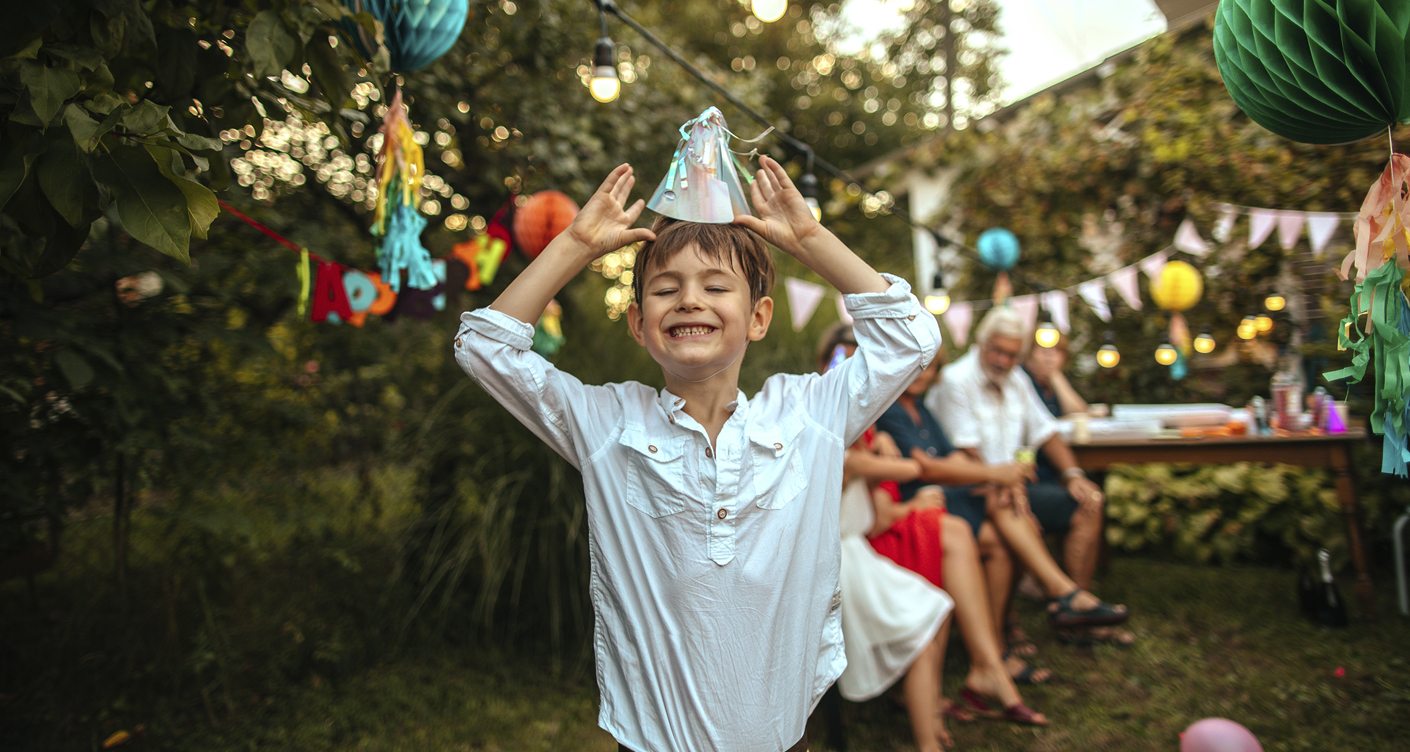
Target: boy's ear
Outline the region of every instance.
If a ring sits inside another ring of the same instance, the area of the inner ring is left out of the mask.
[[[752,318],[749,329],[748,336],[751,341],[761,341],[765,336],[771,322],[774,304],[772,297],[764,296],[755,304]]]
[[[637,302],[630,303],[626,312],[629,329],[632,336],[638,344],[644,347],[646,344],[643,332],[644,328],[643,314],[639,305]]]

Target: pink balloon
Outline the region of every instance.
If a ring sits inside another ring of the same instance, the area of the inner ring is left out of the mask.
[[[1233,721],[1221,718],[1205,718],[1189,726],[1181,735],[1180,752],[1263,752],[1263,748],[1255,736],[1245,727]]]

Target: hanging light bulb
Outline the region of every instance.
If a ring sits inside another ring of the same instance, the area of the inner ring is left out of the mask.
[[[1114,343],[1114,335],[1109,331],[1105,336],[1104,344],[1100,347],[1096,354],[1096,358],[1099,365],[1105,368],[1113,368],[1120,362],[1120,354]]]
[[[822,211],[818,198],[818,180],[812,172],[811,167],[799,180],[798,187],[801,194],[816,220],[821,221]]]
[[[1274,326],[1273,318],[1265,313],[1259,313],[1254,319],[1254,324],[1255,328],[1258,333],[1266,333],[1271,331]]]
[[[944,285],[942,273],[937,270],[932,281],[931,293],[927,294],[924,301],[926,308],[935,315],[943,314],[949,307],[951,299]]]
[[[1283,310],[1286,306],[1286,298],[1275,292],[1269,294],[1264,301],[1264,305],[1267,310],[1275,312]]]
[[[1050,314],[1045,312],[1042,317],[1035,332],[1035,340],[1040,347],[1047,348],[1054,347],[1058,342],[1061,336],[1059,331],[1052,322]]]
[[[1155,359],[1159,364],[1167,366],[1174,364],[1178,358],[1178,351],[1170,344],[1167,342],[1162,344],[1155,350]]]
[[[1236,331],[1237,335],[1242,339],[1247,340],[1257,337],[1258,331],[1254,315],[1251,313],[1247,316],[1243,318]]]
[[[787,0],[754,0],[752,4],[752,11],[756,18],[766,23],[770,23],[776,21],[782,17],[787,9]]]
[[[1216,347],[1216,342],[1212,335],[1207,325],[1193,341],[1193,346],[1196,351],[1203,354],[1207,354],[1213,352]]]
[[[620,91],[620,82],[613,60],[614,47],[612,41],[607,37],[604,23],[604,34],[597,42],[594,60],[594,69],[589,86],[591,94],[596,101],[603,103],[613,102],[618,96]]]

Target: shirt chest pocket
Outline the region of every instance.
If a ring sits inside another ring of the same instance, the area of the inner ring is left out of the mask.
[[[685,489],[687,481],[685,453],[685,442],[681,440],[666,441],[637,432],[624,432],[618,442],[627,450],[625,454],[627,501],[634,508],[654,518],[675,514],[684,510],[686,505]]]
[[[779,425],[751,430],[749,438],[753,463],[753,481],[756,506],[763,509],[781,509],[798,498],[807,487],[808,476],[812,469],[806,466],[798,441],[803,422],[795,417],[790,417]]]

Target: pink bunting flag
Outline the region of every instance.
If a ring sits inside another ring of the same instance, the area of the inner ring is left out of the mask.
[[[1304,213],[1299,211],[1279,211],[1277,221],[1278,237],[1281,248],[1286,251],[1292,249],[1299,240],[1306,217]]]
[[[1182,222],[1177,231],[1173,244],[1177,249],[1195,256],[1204,257],[1210,249],[1208,243],[1201,237],[1197,228],[1192,220],[1187,217]]]
[[[1215,240],[1221,244],[1225,244],[1231,239],[1235,222],[1238,214],[1236,207],[1227,204],[1222,207],[1220,215],[1216,223],[1212,233]]]
[[[966,346],[972,321],[973,311],[972,302],[953,302],[942,315],[945,324],[957,346],[962,348]]]
[[[1104,322],[1109,322],[1111,318],[1110,308],[1105,293],[1105,279],[1096,279],[1081,283],[1078,287],[1079,294],[1087,303],[1097,317]]]
[[[1068,334],[1070,330],[1068,296],[1066,292],[1059,290],[1054,290],[1042,294],[1042,305],[1049,313],[1055,326],[1064,334]]]
[[[1161,273],[1167,262],[1168,256],[1168,252],[1162,251],[1141,260],[1138,264],[1141,270],[1148,276],[1152,283],[1158,282]]]
[[[847,310],[842,295],[838,294],[835,298],[835,300],[840,320],[850,326],[853,322],[853,318]]]
[[[1249,249],[1258,248],[1269,237],[1277,223],[1278,214],[1275,210],[1258,208],[1250,209],[1249,232]]]
[[[1113,271],[1107,279],[1125,302],[1134,310],[1138,311],[1142,310],[1142,304],[1140,296],[1137,275],[1137,269],[1134,265]]]
[[[1340,219],[1339,215],[1332,213],[1313,212],[1306,214],[1307,230],[1311,247],[1315,257],[1321,258],[1329,242],[1339,225]]]
[[[1017,296],[1009,299],[1009,304],[1025,323],[1026,331],[1032,333],[1036,328],[1039,303],[1038,296],[1031,295]]]
[[[795,278],[787,277],[784,281],[789,304],[791,319],[794,332],[801,331],[807,324],[827,291],[823,286]]]

